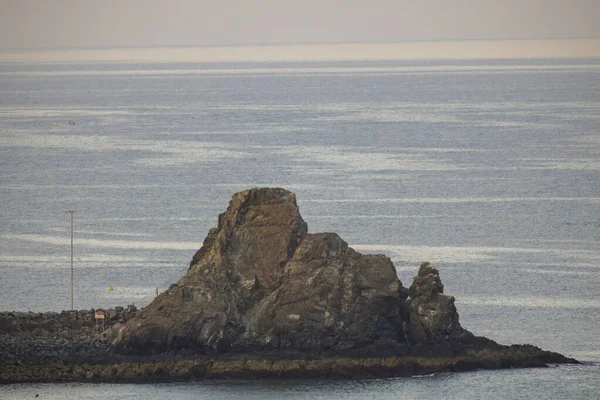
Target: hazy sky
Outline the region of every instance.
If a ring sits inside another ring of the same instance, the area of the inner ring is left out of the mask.
[[[106,0],[0,0],[0,49],[72,47],[266,44],[289,43],[381,42],[423,40],[480,39],[600,38],[600,0],[333,0]]]

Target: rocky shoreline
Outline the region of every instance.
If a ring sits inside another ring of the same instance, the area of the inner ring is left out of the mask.
[[[98,329],[94,317],[95,310],[65,311],[58,313],[0,312],[0,383],[29,382],[159,382],[211,379],[301,378],[363,378],[404,376],[466,370],[535,367],[578,361],[528,345],[504,346],[473,334],[461,326],[453,297],[445,294],[438,269],[426,262],[422,263],[409,288],[403,286],[390,259],[383,255],[359,254],[335,233],[309,234],[307,226],[300,215],[294,194],[282,188],[260,188],[234,194],[227,210],[219,216],[217,227],[211,229],[193,258],[187,273],[141,311],[132,306],[105,310],[104,329]]]
[[[469,345],[458,346],[457,344],[377,346],[350,351],[340,354],[329,352],[313,355],[295,352],[274,352],[208,355],[204,354],[191,354],[187,351],[171,352],[149,356],[116,354],[108,336],[113,333],[113,328],[139,315],[140,311],[133,306],[105,310],[105,331],[98,336],[94,316],[96,309],[41,313],[25,312],[0,312],[0,384],[46,382],[131,382],[138,383],[188,381],[207,379],[256,379],[279,378],[291,379],[314,378],[378,378],[420,375],[441,372],[455,372],[486,369],[545,367],[549,364],[574,363],[579,361],[529,345],[502,346],[485,338],[474,337]]]
[[[303,379],[307,378],[362,379],[411,376],[443,372],[455,372],[490,369],[545,367],[549,364],[577,363],[579,361],[529,345],[503,346],[484,338],[474,337],[470,344],[457,344],[378,346],[349,351],[344,354],[331,353],[311,354],[295,352],[275,352],[204,354],[192,354],[187,351],[171,352],[149,356],[117,354],[108,337],[114,326],[134,317],[140,312],[130,307],[106,310],[108,329],[98,338],[93,321],[94,310],[66,311],[59,313],[0,313],[0,384],[70,382],[141,383],[188,381],[208,379]]]
[[[512,346],[507,349],[496,351],[484,351],[471,355],[451,357],[416,357],[354,358],[296,359],[259,359],[246,357],[229,359],[219,359],[200,357],[189,359],[184,358],[169,360],[124,361],[117,363],[90,363],[23,364],[1,365],[0,370],[0,384],[19,383],[85,382],[110,383],[145,383],[191,381],[210,379],[299,379],[317,378],[338,379],[359,379],[405,377],[445,372],[459,372],[487,369],[525,368],[546,367],[550,364],[577,363],[577,361],[565,358],[555,353],[546,352],[530,346]]]

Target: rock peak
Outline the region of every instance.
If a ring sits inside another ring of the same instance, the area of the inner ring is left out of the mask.
[[[471,334],[462,328],[459,322],[459,316],[454,303],[456,298],[442,294],[444,287],[441,281],[438,270],[428,262],[423,262],[409,290],[410,298],[407,303],[409,311],[409,337],[413,343],[440,343],[445,341],[458,339],[462,334]]]
[[[229,207],[238,208],[245,206],[254,206],[266,204],[272,204],[291,203],[297,208],[296,197],[294,193],[282,188],[276,188],[264,187],[262,188],[254,188],[235,193],[232,197]]]
[[[430,297],[434,296],[438,294],[443,294],[444,287],[441,281],[438,269],[428,262],[423,262],[420,267],[418,274],[414,279],[409,291],[409,295],[411,298],[415,298],[419,296]]]

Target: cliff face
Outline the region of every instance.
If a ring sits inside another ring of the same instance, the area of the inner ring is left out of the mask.
[[[291,350],[311,353],[352,350],[375,346],[437,343],[444,340],[458,340],[465,332],[460,326],[452,297],[442,295],[443,289],[436,268],[424,264],[410,289],[411,299],[407,300],[409,292],[402,284],[390,259],[382,255],[363,255],[353,250],[335,233],[308,234],[293,193],[279,188],[263,188],[243,191],[234,195],[226,211],[219,216],[217,227],[210,230],[201,248],[195,255],[188,271],[179,282],[160,295],[137,316],[118,329],[114,341],[116,350],[123,353],[144,354],[186,349],[201,353],[266,350]]]

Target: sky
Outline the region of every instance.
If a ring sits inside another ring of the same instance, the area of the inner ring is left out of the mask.
[[[600,0],[325,0],[73,0],[0,0],[0,50],[18,49],[87,48],[123,46],[208,46],[333,43],[428,41],[435,40],[471,40],[600,38]]]

